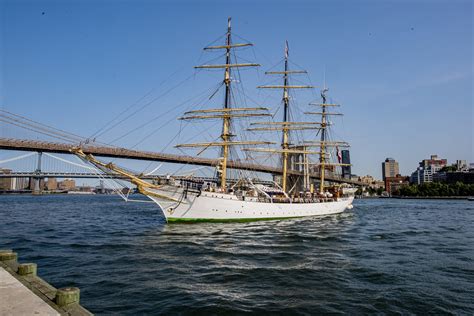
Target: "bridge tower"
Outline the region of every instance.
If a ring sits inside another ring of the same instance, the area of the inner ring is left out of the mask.
[[[42,194],[43,189],[41,183],[41,181],[44,177],[41,176],[42,173],[41,168],[42,156],[42,152],[38,152],[37,167],[34,173],[35,173],[34,182],[34,187],[32,191],[32,192],[34,195],[38,195]]]
[[[105,191],[104,180],[101,179],[100,182],[100,194],[105,194]]]

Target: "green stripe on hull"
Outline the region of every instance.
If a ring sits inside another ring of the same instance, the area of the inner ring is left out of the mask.
[[[279,220],[299,218],[306,217],[311,217],[309,216],[296,216],[292,217],[285,217],[263,218],[238,218],[224,219],[202,218],[180,218],[170,217],[166,219],[170,223],[199,223],[206,222],[217,223],[240,222],[247,222],[262,221]]]

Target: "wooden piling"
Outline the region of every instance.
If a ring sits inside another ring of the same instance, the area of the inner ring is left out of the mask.
[[[11,249],[7,249],[3,250],[0,250],[0,262],[5,264],[9,266],[12,270],[16,272],[18,268],[18,260],[17,262],[18,257],[17,253],[12,251]]]
[[[87,316],[94,315],[79,304],[80,300],[80,290],[76,287],[69,287],[57,289],[37,276],[37,264],[33,263],[18,263],[18,257],[17,253],[10,249],[0,249],[0,272],[8,273],[19,282],[16,288],[26,296],[22,298],[24,303],[19,304],[22,300],[18,300],[0,301],[0,310],[5,309],[20,311],[23,313],[34,312],[29,308],[38,307],[38,300],[33,296],[36,295],[47,305],[57,311],[59,315],[78,316]],[[20,283],[34,294],[32,295],[22,289]],[[48,306],[43,306],[46,310]],[[0,286],[0,291],[3,289]]]
[[[37,274],[37,264],[33,263],[23,263],[18,265],[18,274],[24,276],[28,275],[31,276],[36,276]]]
[[[72,304],[76,303],[78,304],[80,300],[80,289],[76,287],[66,287],[64,288],[59,288],[57,292],[55,297],[55,301],[57,305],[61,307]]]
[[[0,250],[0,261],[4,262],[7,261],[17,261],[17,253],[14,252],[10,249],[6,249],[8,250]]]

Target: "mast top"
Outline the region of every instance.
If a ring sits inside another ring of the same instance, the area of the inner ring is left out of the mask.
[[[326,94],[328,90],[329,91],[328,87],[327,89],[324,82],[324,88],[325,89],[321,90],[321,96],[323,100],[323,104],[327,103],[326,102],[326,98],[327,98]]]

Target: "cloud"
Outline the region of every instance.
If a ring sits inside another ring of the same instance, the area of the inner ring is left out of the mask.
[[[450,83],[454,81],[456,81],[469,78],[470,76],[472,79],[473,73],[471,72],[454,72],[450,73],[447,73],[436,76],[430,76],[430,78],[424,80],[420,80],[418,84],[414,86],[416,86],[421,88],[423,87],[427,87],[440,85]]]

